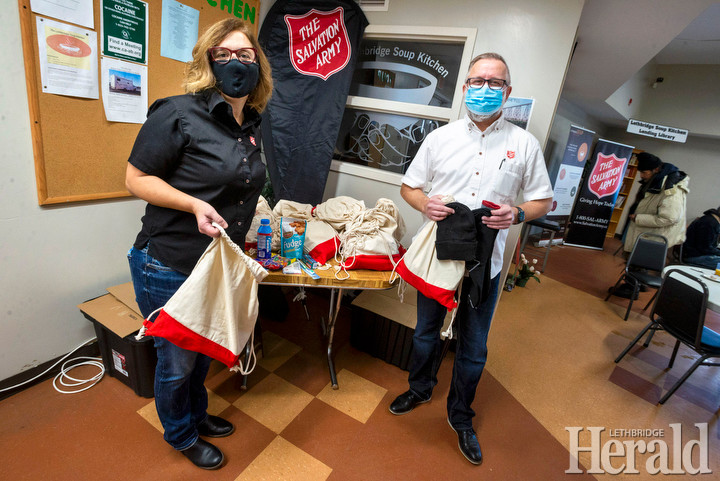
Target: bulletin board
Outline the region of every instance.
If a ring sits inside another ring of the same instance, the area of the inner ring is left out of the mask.
[[[18,0],[30,117],[38,199],[40,205],[59,204],[131,196],[125,187],[125,172],[129,155],[141,124],[110,122],[106,120],[102,99],[90,99],[43,93],[41,82],[36,25],[36,14],[31,11],[30,0]],[[162,0],[145,0],[148,4],[148,38],[147,42],[148,102],[152,103],[156,99],[184,93],[181,86],[186,63],[160,56]],[[244,17],[257,34],[260,11],[260,0],[178,0],[183,4],[199,11],[198,36],[210,25],[229,16]],[[101,16],[102,0],[94,0],[94,29],[98,38],[98,57],[101,51]]]

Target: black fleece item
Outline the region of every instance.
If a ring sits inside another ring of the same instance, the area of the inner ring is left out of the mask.
[[[490,293],[491,279],[490,274],[493,249],[498,230],[487,227],[482,221],[482,217],[491,215],[491,210],[500,207],[494,204],[483,201],[484,206],[478,209],[471,210],[463,204],[456,202],[448,203],[447,206],[454,209],[455,213],[438,222],[436,237],[436,255],[438,260],[464,260],[472,282],[472,286],[468,294],[472,307],[476,307],[483,301],[487,299]]]
[[[455,210],[454,214],[449,215],[437,223],[436,241],[435,243],[437,260],[456,260],[471,261],[475,259],[477,246],[476,233],[476,224],[474,214],[466,205],[456,202],[452,202],[445,205]]]
[[[483,207],[472,211],[475,217],[475,224],[477,235],[477,246],[474,261],[466,263],[466,266],[473,282],[469,295],[470,302],[473,307],[477,307],[480,303],[484,301],[489,297],[491,284],[491,260],[495,241],[498,231],[485,225],[482,221],[482,217],[491,215],[491,209],[487,207]]]

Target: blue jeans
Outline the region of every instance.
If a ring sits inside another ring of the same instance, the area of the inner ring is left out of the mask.
[[[462,295],[454,323],[457,334],[456,352],[450,389],[447,401],[448,418],[454,429],[465,429],[472,428],[472,419],[475,414],[471,407],[479,381],[487,359],[487,340],[498,291],[500,274],[492,280],[490,296],[476,308],[471,308],[468,297],[471,281],[468,277],[463,280]],[[422,399],[430,399],[434,387],[437,383],[437,371],[441,361],[442,343],[440,334],[447,309],[435,300],[426,297],[418,291],[417,302],[417,323],[413,339],[413,352],[409,367],[409,384],[412,391]]]
[[[701,266],[711,269],[716,269],[720,262],[720,256],[716,255],[702,255],[704,256],[690,257],[685,257],[683,262],[690,264]]]
[[[196,441],[198,437],[197,425],[207,418],[208,397],[204,382],[212,359],[206,355],[183,349],[160,337],[154,337],[158,360],[155,373],[154,388],[156,409],[164,430],[164,438],[174,449],[181,450],[191,447]],[[148,245],[141,250],[131,247],[128,257],[137,302],[142,314],[146,319],[157,308],[164,306],[188,276],[169,268],[148,254]]]

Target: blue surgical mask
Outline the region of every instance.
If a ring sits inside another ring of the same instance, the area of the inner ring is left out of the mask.
[[[465,100],[466,106],[471,113],[484,119],[489,118],[499,111],[503,103],[504,90],[490,90],[486,84],[481,88],[469,88],[466,93]]]

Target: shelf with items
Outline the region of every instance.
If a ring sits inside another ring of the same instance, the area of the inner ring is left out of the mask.
[[[628,198],[637,174],[637,154],[643,151],[634,149],[624,175],[623,182],[620,188],[611,217],[606,234],[606,237],[614,237],[619,222],[622,216],[623,211],[628,204]]]

